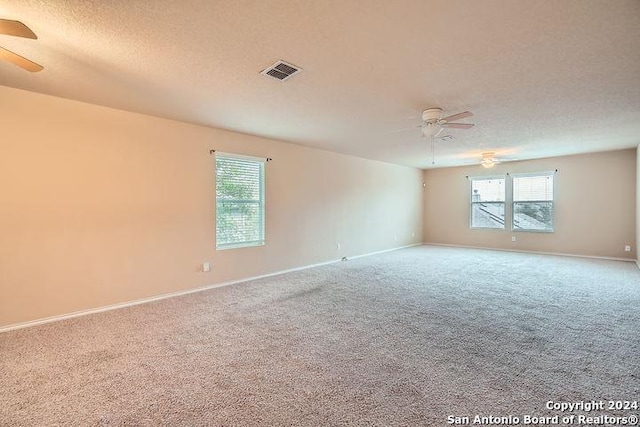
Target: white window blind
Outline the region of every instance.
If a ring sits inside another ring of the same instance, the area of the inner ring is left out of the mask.
[[[264,236],[264,162],[260,159],[250,159],[243,156],[237,156],[216,153],[216,249],[224,249],[263,245],[265,241]]]
[[[513,222],[512,229],[518,231],[545,231],[550,232],[554,230],[554,173],[544,173],[533,175],[519,175],[513,176]]]
[[[505,177],[495,177],[491,178],[483,177],[481,178],[470,178],[471,196],[471,228],[488,228],[505,229]]]

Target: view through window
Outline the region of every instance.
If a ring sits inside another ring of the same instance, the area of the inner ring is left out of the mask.
[[[513,211],[512,226],[513,230],[524,231],[554,231],[554,177],[553,173],[545,173],[547,174],[525,175],[517,175],[513,177]]]
[[[254,160],[239,156],[216,154],[216,249],[224,249],[263,245],[265,241],[264,236],[264,162],[260,159]]]
[[[505,177],[495,177],[493,178],[471,178],[471,228],[492,228],[505,229]]]

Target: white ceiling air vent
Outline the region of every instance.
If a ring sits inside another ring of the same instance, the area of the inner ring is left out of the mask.
[[[301,68],[286,62],[280,60],[261,72],[260,74],[266,75],[278,80],[283,81],[287,80],[302,70]]]

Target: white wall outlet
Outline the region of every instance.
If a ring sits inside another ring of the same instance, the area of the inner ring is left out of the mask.
[[[516,242],[517,239],[516,236],[512,236],[511,240],[512,242]]]
[[[412,238],[415,237],[415,232],[412,232]]]
[[[630,245],[626,245],[624,249],[626,252],[630,252],[631,251],[631,247]]]
[[[398,237],[397,239],[397,235],[394,235],[394,241],[397,241]]]
[[[211,263],[209,262],[204,262],[202,265],[202,271],[205,272],[210,272],[211,270]]]
[[[341,249],[341,245],[338,241],[336,244],[336,249],[339,250]]]

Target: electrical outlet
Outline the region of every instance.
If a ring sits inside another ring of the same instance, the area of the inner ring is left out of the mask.
[[[517,239],[516,236],[512,236],[511,240],[512,242],[516,242]]]
[[[626,252],[630,252],[631,251],[631,247],[630,245],[626,245],[624,249]]]
[[[338,241],[336,244],[336,249],[339,250],[341,249],[341,245]]]
[[[211,266],[210,262],[204,262],[202,265],[202,271],[205,272],[210,272],[211,270]]]
[[[415,232],[412,232],[412,238],[415,237]]]

